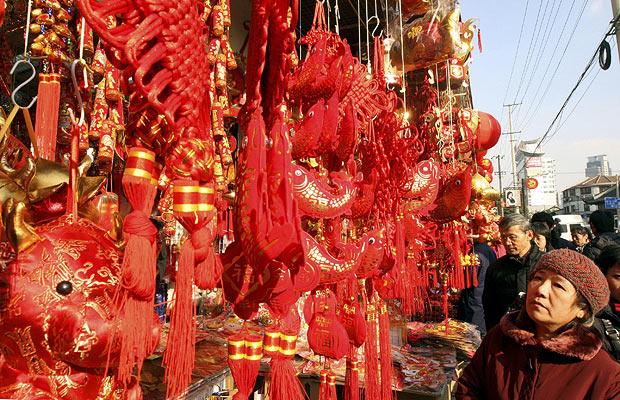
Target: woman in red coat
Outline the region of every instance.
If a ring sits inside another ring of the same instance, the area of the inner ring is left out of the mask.
[[[504,316],[499,325],[490,331],[459,380],[456,395],[456,399],[526,399],[530,400],[581,399],[605,400],[610,399],[620,399],[620,366],[601,347],[602,343],[599,334],[590,328],[595,314],[605,306],[609,299],[609,291],[605,278],[595,264],[585,256],[568,249],[552,250],[542,257],[531,273],[525,305],[522,310]]]

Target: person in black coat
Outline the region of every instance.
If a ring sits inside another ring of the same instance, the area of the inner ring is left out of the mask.
[[[550,231],[550,243],[552,249],[558,249],[567,248],[573,250],[577,248],[572,242],[565,239],[561,237],[561,233],[559,227],[551,214],[544,212],[537,212],[532,215],[530,222],[532,223],[537,222],[541,222],[545,223],[548,227]]]
[[[592,233],[594,237],[584,248],[583,253],[586,256],[595,261],[599,256],[605,247],[612,244],[620,244],[620,235],[614,233],[613,217],[601,210],[596,210],[590,215],[589,222]]]
[[[532,268],[543,254],[533,242],[533,232],[527,218],[519,214],[511,214],[506,216],[500,221],[499,228],[502,242],[506,250],[506,255],[496,260],[487,270],[482,298],[487,331],[498,324],[503,315],[512,310],[520,308],[521,304],[520,299],[527,291],[527,279]]]
[[[596,261],[596,263],[606,277],[610,292],[610,303],[598,314],[593,326],[599,331],[603,340],[603,347],[618,361],[620,361],[620,260],[620,245],[613,244],[604,248]]]
[[[477,274],[478,286],[469,288],[462,291],[459,305],[458,316],[460,320],[478,325],[479,330],[482,335],[486,335],[486,329],[482,299],[485,283],[486,272],[490,264],[494,263],[497,259],[496,254],[488,244],[484,243],[474,243],[474,253],[477,255],[479,262],[477,269]]]

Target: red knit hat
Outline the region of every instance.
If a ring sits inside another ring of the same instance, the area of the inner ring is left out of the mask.
[[[608,304],[610,293],[607,281],[603,274],[593,261],[587,257],[575,251],[567,249],[560,249],[551,251],[542,256],[531,272],[530,277],[539,270],[549,270],[555,272],[570,281],[588,302],[594,314],[596,314]]]

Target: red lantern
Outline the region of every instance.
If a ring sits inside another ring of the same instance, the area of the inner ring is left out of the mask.
[[[535,189],[537,188],[539,184],[537,179],[530,177],[531,178],[527,178],[525,183],[527,188],[531,190]]]
[[[479,167],[483,169],[485,171],[492,173],[494,169],[491,160],[487,158],[483,158],[480,162],[478,162]]]
[[[479,121],[476,133],[475,144],[476,149],[481,150],[487,150],[496,145],[499,140],[501,133],[501,127],[498,121],[491,115],[484,112],[478,111]]]

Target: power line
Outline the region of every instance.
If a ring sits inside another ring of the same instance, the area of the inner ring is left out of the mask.
[[[550,89],[551,85],[555,78],[557,74],[568,49],[576,31],[580,21],[586,8],[588,1],[586,1],[583,6],[578,16],[564,48],[561,56],[551,76],[547,82],[547,84],[543,93],[535,107],[532,109],[532,113],[527,120],[523,125],[523,129],[527,128],[537,113],[540,109],[540,106],[547,95]],[[571,9],[572,11],[572,4]]]
[[[519,95],[521,90],[527,69],[528,69],[531,58],[534,42],[535,41],[534,36],[540,33],[539,25],[540,12],[542,8],[542,0],[541,0],[537,14],[536,20],[529,46],[520,80],[517,89],[516,93],[514,97],[515,102]],[[542,27],[541,23],[540,27]]]
[[[523,33],[526,19],[529,2],[529,0],[526,0],[525,8],[524,11],[523,18],[517,43],[516,50],[514,56],[510,74],[503,101],[503,104],[505,104],[507,99],[510,86],[512,82],[512,78],[514,73],[517,58],[519,51]],[[503,120],[503,111],[504,107],[502,107],[502,113],[499,120]]]
[[[558,132],[565,124],[570,118],[582,100],[585,96],[601,71],[603,69],[598,69],[594,75],[573,107],[566,117],[563,118],[561,124],[556,128],[554,132],[547,140],[547,142],[554,136],[558,133]],[[614,48],[616,44],[613,40],[610,45],[610,50]],[[592,71],[591,69],[586,76],[590,74]]]
[[[557,132],[557,129],[550,137],[549,134],[558,120],[560,119],[568,103],[588,73],[598,55],[600,45],[614,30],[616,25],[620,20],[620,14],[610,22],[611,26],[598,44],[596,49],[576,83],[570,92],[556,115],[545,132],[532,153],[536,153],[542,144],[546,141],[550,140]],[[526,162],[519,171],[519,174],[525,168]]]
[[[573,9],[575,5],[576,0],[572,0],[571,5],[565,19],[564,18],[564,23],[556,41],[549,60],[550,60],[547,64],[545,70],[541,79],[541,82],[544,82],[547,75],[550,67],[554,59],[565,31]],[[533,106],[540,92],[542,85],[538,85],[537,89],[533,97],[533,101],[529,103],[529,106],[526,111],[522,122],[528,120],[532,111],[537,109],[541,102],[543,97],[540,98],[538,103],[536,107]],[[570,43],[572,37],[568,39]],[[555,76],[552,76],[551,81]]]
[[[554,28],[556,23],[558,14],[560,10],[563,0],[560,1],[556,9],[556,0],[554,0],[551,8],[543,36],[541,45],[537,47],[539,48],[535,57],[536,62],[531,72],[525,89],[521,98],[520,102],[523,102],[529,91],[533,82],[540,65],[542,59],[549,42],[549,39]],[[551,20],[553,14],[553,19],[551,23],[547,23]],[[517,113],[517,118],[519,118],[519,113]],[[553,11],[555,7],[555,15]]]

